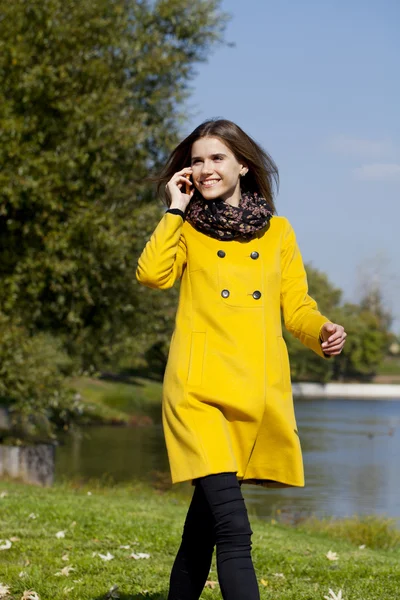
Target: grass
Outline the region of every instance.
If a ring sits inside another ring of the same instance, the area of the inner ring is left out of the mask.
[[[310,532],[320,532],[328,534],[331,538],[346,540],[356,545],[365,545],[372,549],[379,549],[388,550],[400,548],[400,531],[397,527],[396,519],[375,516],[360,517],[356,516],[351,518],[341,519],[320,519],[312,518],[305,521],[298,528]]]
[[[162,384],[145,378],[136,377],[128,382],[113,381],[84,377],[71,380],[70,385],[80,393],[86,406],[87,413],[91,415],[92,420],[107,423],[116,423],[139,424],[149,418],[154,421],[160,421]]]
[[[85,407],[85,416],[89,417],[90,423],[117,424],[124,424],[135,425],[161,421],[161,405],[162,383],[143,377],[133,376],[124,381],[101,379],[86,377],[75,378],[70,383],[82,396]],[[400,358],[387,358],[381,366],[376,381],[383,379],[387,383],[398,383],[400,376]]]
[[[10,586],[10,595],[5,597],[9,600],[19,600],[26,589],[35,590],[41,600],[69,599],[98,600],[107,598],[163,600],[167,597],[169,573],[178,547],[188,502],[174,490],[161,493],[139,484],[105,486],[100,483],[61,483],[47,489],[10,481],[0,481],[0,547],[8,540],[12,541],[11,548],[0,551],[0,584]],[[344,600],[394,600],[399,597],[400,575],[400,544],[389,527],[377,528],[376,521],[366,522],[355,537],[349,536],[350,526],[336,527],[322,526],[318,529],[306,523],[293,527],[272,520],[266,521],[251,517],[253,536],[253,557],[262,600],[323,600],[325,596],[333,599],[330,588],[338,598],[340,589]],[[221,599],[219,586],[203,590],[202,599]],[[390,538],[389,549],[373,549],[373,545],[382,545],[382,536]],[[151,554],[149,559],[130,559],[131,552]],[[217,583],[215,559],[208,579]],[[73,568],[68,574],[57,575],[64,568],[69,566]],[[105,556],[109,553],[115,558],[104,561],[98,554]],[[56,538],[58,531],[64,531],[65,537]]]
[[[378,367],[377,372],[377,376],[381,376],[384,375],[389,376],[393,376],[396,378],[400,377],[400,356],[387,356],[383,360]],[[397,378],[396,381],[397,383]]]

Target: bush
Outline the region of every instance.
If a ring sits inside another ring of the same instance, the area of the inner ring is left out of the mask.
[[[40,333],[30,336],[26,329],[0,313],[0,337],[2,341],[0,348],[0,403],[7,406],[11,422],[11,431],[1,433],[0,441],[20,444],[24,441],[33,441],[54,440],[58,429],[68,429],[70,425],[83,419],[82,403],[79,394],[65,385],[65,378],[72,374],[73,366],[68,356],[63,350],[59,341],[47,333]]]

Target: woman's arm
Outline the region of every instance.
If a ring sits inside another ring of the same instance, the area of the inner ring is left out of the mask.
[[[166,211],[145,247],[138,261],[138,266],[136,272],[136,278],[142,284],[148,287],[160,289],[167,289],[173,286],[174,282],[181,277],[186,264],[186,245],[184,237],[182,233],[183,217],[180,213],[175,210],[171,212]]]
[[[331,321],[320,313],[316,301],[308,293],[308,285],[306,273],[294,231],[288,220],[285,218],[285,229],[283,235],[281,254],[281,305],[286,329],[305,345],[324,358],[330,358],[330,356],[324,353],[321,347],[320,333],[324,324]]]

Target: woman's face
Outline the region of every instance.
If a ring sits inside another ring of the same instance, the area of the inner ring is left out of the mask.
[[[213,200],[220,198],[226,202],[235,206],[239,206],[240,196],[240,175],[245,174],[248,170],[243,164],[239,163],[232,152],[220,139],[213,137],[202,137],[193,143],[191,153],[192,180],[196,188],[206,200]]]

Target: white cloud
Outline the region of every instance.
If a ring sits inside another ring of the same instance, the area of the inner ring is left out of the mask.
[[[328,148],[332,151],[345,156],[350,156],[358,158],[379,158],[391,154],[394,150],[394,144],[389,140],[374,140],[354,138],[344,135],[337,135],[328,140]]]
[[[400,181],[400,164],[392,163],[374,163],[372,164],[365,164],[359,167],[354,169],[353,172],[357,179],[365,180],[396,181]]]

